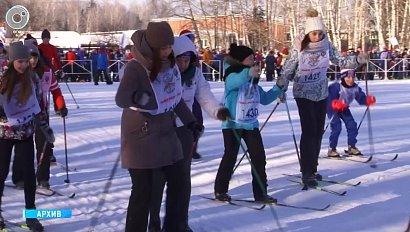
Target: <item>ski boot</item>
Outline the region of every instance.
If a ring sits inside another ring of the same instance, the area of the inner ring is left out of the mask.
[[[263,196],[265,197],[255,197],[255,202],[270,204],[275,204],[277,203],[277,199],[274,198],[268,195]]]
[[[26,218],[26,223],[28,227],[29,227],[31,231],[36,232],[42,232],[44,231],[44,227],[42,225],[38,220],[39,219],[33,218]]]
[[[2,215],[1,210],[0,211],[0,230],[6,229],[4,228],[6,227],[4,219]]]
[[[231,196],[229,194],[225,193],[215,193],[215,199],[219,201],[227,202],[231,201]]]
[[[336,148],[329,148],[328,150],[328,154],[327,154],[329,158],[339,158],[340,156],[341,155],[337,152]]]
[[[357,147],[349,145],[348,148],[347,153],[352,156],[362,156],[362,153],[361,152]]]
[[[302,180],[303,184],[307,185],[308,186],[318,186],[318,183],[316,179],[316,175],[314,174],[303,174],[302,172]]]

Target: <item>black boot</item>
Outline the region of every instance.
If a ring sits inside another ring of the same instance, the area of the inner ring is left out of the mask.
[[[310,186],[318,186],[318,181],[317,183],[315,174],[311,173],[312,174],[307,174],[303,173],[302,176],[302,180],[303,184]]]
[[[44,227],[42,225],[38,220],[39,219],[33,218],[26,218],[26,223],[28,227],[29,227],[31,231],[36,232],[42,232],[44,231]]]
[[[215,193],[215,199],[221,201],[227,202],[231,201],[231,196],[229,194],[225,193]]]
[[[1,209],[0,211],[0,230],[3,230],[5,228],[5,224],[4,219],[2,216]]]

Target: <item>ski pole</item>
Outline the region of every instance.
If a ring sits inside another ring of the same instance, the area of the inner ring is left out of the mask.
[[[287,99],[284,100],[288,117],[289,122],[291,127],[293,140],[294,141],[294,145],[296,150],[296,152],[298,159],[300,166],[301,164],[301,160],[299,152],[298,147],[296,140],[295,133],[294,134],[294,129],[290,115],[289,107],[288,106]]]
[[[63,123],[64,137],[65,153],[66,172],[66,180],[63,182],[68,183],[70,183],[68,172],[69,167],[68,166],[68,162],[67,147],[67,143],[66,128],[66,124],[65,117],[61,117],[63,118]]]
[[[67,82],[67,79],[65,79],[65,83],[74,101],[76,105],[77,109],[79,109],[80,108],[71,90]],[[63,73],[63,78],[65,75],[65,73]]]
[[[279,100],[277,103],[265,121],[262,125],[259,131],[262,132],[263,129],[276,109],[280,103]],[[233,176],[233,174],[236,170],[244,158],[245,156],[245,154],[244,154],[239,161],[235,166],[233,170],[232,174]]]
[[[362,117],[358,126],[357,130],[359,130],[364,119],[369,110],[369,106],[367,106],[365,111]]]
[[[260,188],[265,197],[269,196],[267,194],[266,188],[265,188],[259,175],[248,154],[248,150],[246,150],[241,141],[241,138],[237,132],[236,129],[232,128],[231,129],[237,141],[240,145],[240,146],[251,166],[251,171],[255,177]],[[280,231],[284,231],[280,223],[279,217],[278,216],[274,208],[273,209],[273,204],[268,204],[272,214]]]
[[[43,161],[45,154],[46,148],[48,144],[48,143],[45,139],[44,144],[42,148],[41,154],[38,161],[37,166],[36,175],[37,177],[37,174]]]
[[[332,116],[327,124],[324,129],[322,133],[323,135],[325,133],[330,124],[337,113],[336,111]]]
[[[371,120],[371,116],[369,107],[368,105],[366,110],[368,111],[367,116],[368,129],[369,145],[370,155],[373,155],[374,153],[374,145],[372,127]],[[368,84],[368,76],[367,74],[368,70],[366,65],[365,74],[365,83],[366,91],[366,95],[367,97],[369,93]],[[373,164],[369,167],[375,168],[378,166],[375,164]]]

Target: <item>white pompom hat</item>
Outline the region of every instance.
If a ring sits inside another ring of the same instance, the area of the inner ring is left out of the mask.
[[[321,18],[319,16],[317,17],[307,17],[305,24],[305,34],[309,34],[308,33],[313,31],[318,30],[325,32],[325,27]]]

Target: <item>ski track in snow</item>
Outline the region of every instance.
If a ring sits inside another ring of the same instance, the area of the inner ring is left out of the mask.
[[[410,81],[369,81],[369,92],[377,97],[377,104],[370,109],[371,114],[374,146],[374,160],[367,164],[323,159],[319,159],[319,171],[323,175],[336,180],[354,183],[361,181],[361,186],[353,187],[323,183],[327,188],[337,191],[347,191],[346,196],[337,196],[315,190],[301,191],[301,186],[289,181],[293,177],[286,177],[281,174],[295,174],[300,171],[286,111],[281,103],[262,132],[267,158],[268,192],[282,202],[294,205],[320,207],[331,204],[327,211],[320,212],[273,206],[285,231],[299,232],[358,231],[405,231],[410,214],[408,207],[410,191],[409,185],[410,169],[410,103],[409,99]],[[76,196],[72,199],[57,195],[49,197],[36,195],[36,204],[38,209],[73,209],[73,217],[69,219],[47,219],[41,220],[47,231],[124,231],[126,214],[131,185],[128,171],[118,166],[107,195],[104,191],[113,166],[119,154],[120,144],[120,122],[122,110],[115,105],[114,99],[118,83],[110,86],[103,84],[95,86],[90,83],[68,83],[80,107],[78,110],[64,82],[61,86],[70,114],[66,117],[69,167],[79,171],[69,173],[70,184],[63,183],[66,178],[66,172],[57,166],[51,169],[51,185],[56,189],[68,194],[75,192]],[[206,130],[199,143],[199,151],[204,157],[200,160],[194,160],[192,164],[192,195],[190,209],[190,225],[195,232],[214,232],[224,231],[251,232],[279,231],[269,207],[259,211],[206,200],[197,195],[213,196],[213,183],[223,151],[223,142],[219,122],[212,119],[204,113]],[[244,199],[252,199],[251,171],[248,159],[244,159],[231,180],[229,193],[235,198]],[[10,221],[23,222],[21,211],[24,207],[24,192],[5,187],[3,201],[3,216]],[[54,153],[60,163],[65,163],[64,141],[62,119],[54,115],[50,120],[56,136]],[[371,149],[369,144],[367,118],[365,118],[359,132],[357,147],[366,155]],[[288,102],[297,141],[300,137],[300,126],[298,112],[289,86]],[[358,124],[366,108],[353,102],[351,110]],[[259,118],[261,126],[276,103],[261,107]],[[220,100],[223,95],[223,83],[210,83],[213,91]],[[321,156],[326,156],[330,127],[323,136]],[[346,133],[344,126],[337,147],[341,151],[346,148]],[[273,83],[262,82],[261,84],[267,91]],[[98,219],[98,224],[94,227],[90,227],[91,219]],[[397,153],[399,157],[395,162],[387,161]],[[103,198],[105,204],[97,210],[97,206]],[[370,164],[376,164],[378,168],[371,168]],[[240,150],[238,160],[244,153]],[[359,85],[364,89],[364,80]],[[10,183],[11,172],[6,182]],[[164,216],[163,209],[160,216]]]

